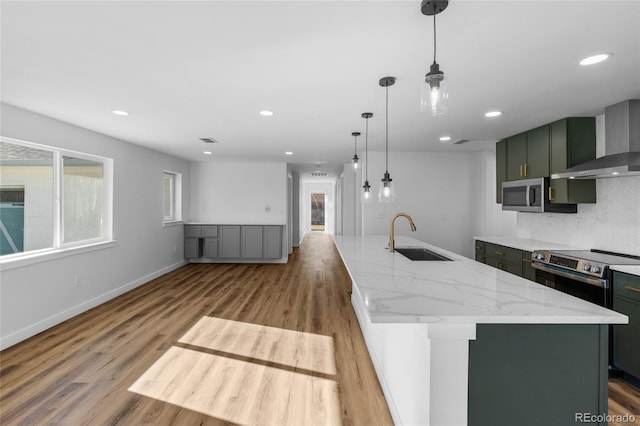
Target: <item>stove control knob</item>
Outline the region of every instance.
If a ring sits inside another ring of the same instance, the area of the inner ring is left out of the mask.
[[[535,254],[535,258],[538,260],[544,260],[545,257],[544,254],[540,253],[536,253],[538,254]]]
[[[584,264],[583,265],[583,270],[588,272],[591,268],[591,265],[587,263],[586,263]]]
[[[594,273],[599,273],[601,269],[600,268],[600,267],[596,265],[592,265],[594,266],[591,266],[591,272]]]

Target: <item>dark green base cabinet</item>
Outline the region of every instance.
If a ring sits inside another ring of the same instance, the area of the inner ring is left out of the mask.
[[[596,324],[478,324],[475,340],[469,343],[469,368],[468,425],[473,426],[563,426],[584,423],[577,420],[586,416],[606,419],[608,399],[608,326]],[[589,424],[606,426],[607,421]]]
[[[532,266],[531,257],[531,252],[486,242],[479,240],[475,240],[475,260],[516,275],[535,281],[535,271]]]
[[[622,370],[640,380],[640,277],[616,271],[614,271],[613,278],[614,295],[613,298],[613,309],[629,317],[629,324],[613,325],[613,349],[614,365]]]

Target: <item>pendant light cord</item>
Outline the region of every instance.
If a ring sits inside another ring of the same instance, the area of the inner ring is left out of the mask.
[[[368,118],[366,118],[365,139],[365,182],[368,182]]]
[[[433,28],[434,32],[434,58],[433,62],[436,63],[436,51],[437,47],[436,40],[436,14],[435,12],[433,16],[434,20]]]
[[[388,174],[388,84],[386,87],[386,104],[385,119],[386,125],[385,138],[386,164],[386,171]]]

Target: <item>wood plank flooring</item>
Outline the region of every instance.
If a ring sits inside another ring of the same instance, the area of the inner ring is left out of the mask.
[[[350,280],[329,236],[317,234],[306,237],[301,248],[294,251],[287,264],[192,264],[170,273],[0,353],[0,425],[67,424],[71,425],[194,424],[210,425],[231,424],[296,424],[389,425],[392,421],[350,303]]]
[[[390,425],[392,421],[350,303],[350,280],[329,236],[322,234],[306,235],[303,245],[291,255],[287,264],[191,264],[157,279],[0,353],[0,425],[66,424],[71,425],[169,425],[289,424]],[[636,414],[636,425],[640,425],[640,391],[625,382],[613,379],[609,386],[611,414]],[[631,423],[610,423],[616,426],[626,426]]]

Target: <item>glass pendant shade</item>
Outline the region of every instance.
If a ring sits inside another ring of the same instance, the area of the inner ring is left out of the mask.
[[[371,192],[370,190],[371,188],[369,183],[368,180],[365,180],[363,187],[362,197],[362,201],[363,203],[367,203],[372,200],[371,199]]]
[[[395,193],[392,180],[388,172],[385,172],[383,179],[381,179],[379,189],[378,196],[378,200],[381,202],[388,203],[393,201],[395,197]]]
[[[353,159],[352,160],[353,171],[357,171],[359,167],[359,159],[357,155],[354,155]]]
[[[430,72],[425,75],[424,83],[422,84],[421,97],[421,112],[430,112],[434,116],[445,114],[448,110],[448,101],[449,95],[447,89],[447,85],[444,74],[439,68],[439,64],[434,62],[431,66]]]

